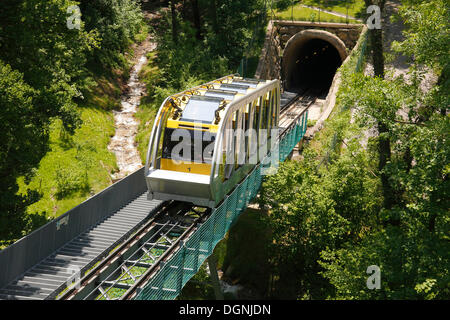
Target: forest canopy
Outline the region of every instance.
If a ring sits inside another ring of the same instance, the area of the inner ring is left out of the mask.
[[[450,40],[448,3],[442,0],[420,1],[402,1],[397,18],[405,23],[404,39],[393,43],[393,50],[407,59],[410,67],[404,75],[393,78],[377,55],[383,55],[383,42],[378,42],[376,31],[369,30],[369,48],[366,61],[375,66],[375,74],[354,73],[344,69],[334,117],[326,125],[333,134],[324,137],[321,143],[306,147],[303,161],[283,164],[277,174],[269,178],[263,185],[262,203],[272,208],[266,222],[273,231],[271,250],[273,257],[272,265],[279,280],[274,289],[274,295],[280,297],[314,299],[450,299],[450,215],[449,172],[450,168],[449,69]],[[369,266],[378,266],[381,276],[380,288],[369,291],[367,284]],[[367,143],[361,142],[371,129],[377,133],[368,137]],[[438,80],[426,86],[431,74]]]
[[[51,121],[60,119],[66,132],[70,135],[81,125],[78,104],[95,83],[93,79],[93,74],[124,63],[123,55],[143,23],[139,2],[128,0],[120,1],[110,0],[88,1],[54,0],[3,0],[0,5],[0,117],[1,129],[0,174],[2,182],[0,186],[0,239],[5,240],[17,239],[43,222],[40,216],[26,215],[25,210],[27,206],[39,199],[39,194],[33,190],[24,195],[17,194],[18,188],[16,180],[19,176],[29,177],[48,150],[49,128]],[[68,24],[71,14],[70,7],[78,5],[81,10],[81,22],[78,28],[69,28]]]

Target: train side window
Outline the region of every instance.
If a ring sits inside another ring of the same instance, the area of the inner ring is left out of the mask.
[[[253,125],[253,129],[257,132],[259,132],[259,125],[261,109],[261,97],[254,101],[254,112]]]
[[[233,153],[233,162],[235,169],[237,166],[237,142],[236,133],[238,126],[238,120],[239,112],[237,109],[233,114],[233,120],[232,133],[233,149],[232,147]]]
[[[245,162],[246,146],[245,140],[246,120],[247,114],[246,110],[247,106],[243,106],[239,112],[239,116],[237,132],[235,133],[237,141],[237,164],[236,162],[237,168],[242,166]]]
[[[215,178],[220,175],[220,180],[224,182],[224,161],[225,155],[224,150],[225,150],[224,146],[224,142],[225,136],[223,133],[220,140],[219,138],[217,141],[219,143],[218,147],[217,152],[219,156],[217,157],[216,162],[214,165],[214,178]]]
[[[259,108],[257,100],[254,100],[251,104],[251,109],[248,130],[249,131],[245,133],[248,140],[248,163],[252,164],[256,164],[257,162],[258,139],[258,130]]]
[[[259,146],[261,142],[261,136],[260,138],[261,130],[261,125],[263,114],[263,98],[261,95],[256,101],[255,110],[254,127],[256,134],[256,140],[257,146]]]
[[[234,166],[237,170],[240,166],[241,146],[242,147],[241,135],[240,133],[242,129],[242,111],[240,110],[236,110],[234,116],[235,120],[233,126],[233,130],[234,152]]]
[[[166,112],[162,114],[161,121],[161,125],[158,133],[159,135],[155,141],[156,145],[154,146],[157,147],[156,158],[156,162],[154,168],[159,168],[163,154],[163,146],[165,131],[167,123],[167,120],[169,116],[169,112]]]
[[[272,120],[273,99],[273,96],[272,91],[269,91],[268,94],[268,98],[267,103],[268,107],[267,114],[267,123],[268,123],[267,127],[268,133],[268,137],[270,137],[271,136]]]
[[[245,115],[243,131],[244,141],[244,146],[245,158],[244,162],[247,164],[248,163],[249,155],[249,140],[248,131],[251,127],[251,118],[253,110],[252,105],[252,103],[248,103],[245,108]]]
[[[233,167],[234,159],[234,148],[233,144],[234,140],[233,133],[233,122],[234,114],[229,118],[227,119],[224,127],[222,147],[223,147],[222,153],[222,157],[221,170],[219,171],[223,171],[222,180],[224,181],[230,178],[233,172],[234,166]]]
[[[226,161],[228,146],[229,142],[228,141],[229,139],[228,134],[228,130],[230,122],[230,119],[227,119],[224,124],[223,129],[221,143],[220,148],[220,158],[218,158],[218,167],[219,165],[218,173],[221,178],[222,181],[225,181]]]
[[[163,146],[165,135],[165,127],[163,127],[160,132],[158,148],[157,158],[162,158],[163,154]]]
[[[266,96],[264,96],[262,100],[263,100],[262,103],[261,117],[260,126],[261,129],[267,129],[267,119],[268,105],[268,101]]]
[[[230,123],[227,129],[227,134],[228,144],[227,148],[226,167],[226,171],[225,178],[228,179],[231,177],[235,169],[237,156],[237,150],[236,152],[237,143],[235,134],[238,126],[239,115],[239,111],[237,110],[231,114],[230,120],[229,118]]]
[[[272,109],[272,128],[276,127],[277,126],[277,122],[278,108],[279,108],[278,103],[278,92],[276,88],[273,90],[272,101],[273,106]]]
[[[268,119],[269,105],[268,94],[264,94],[262,97],[262,105],[260,117],[260,129],[261,129],[258,133],[259,138],[258,139],[259,145],[260,147],[264,145],[267,141],[268,137]]]

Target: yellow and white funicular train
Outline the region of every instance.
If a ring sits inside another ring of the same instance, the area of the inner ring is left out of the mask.
[[[149,199],[187,201],[199,206],[214,207],[221,202],[267,153],[270,148],[273,139],[277,139],[274,133],[278,127],[280,108],[280,80],[268,80],[246,79],[233,74],[168,97],[162,104],[157,115],[150,138],[145,171]]]

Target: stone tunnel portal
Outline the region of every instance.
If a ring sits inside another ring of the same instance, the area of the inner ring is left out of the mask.
[[[326,95],[332,83],[335,73],[347,55],[345,44],[338,38],[334,35],[328,32],[320,30],[305,30],[293,36],[286,45],[283,56],[282,65],[282,72],[284,89],[293,92],[301,92],[307,90],[313,90],[319,95]]]

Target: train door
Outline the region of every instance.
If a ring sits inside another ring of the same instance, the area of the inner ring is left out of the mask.
[[[260,162],[267,153],[268,133],[268,115],[270,115],[269,111],[269,107],[268,92],[261,97],[261,101],[262,105],[261,104],[260,123],[260,128],[258,136],[259,148],[258,153],[259,151],[259,160]]]

